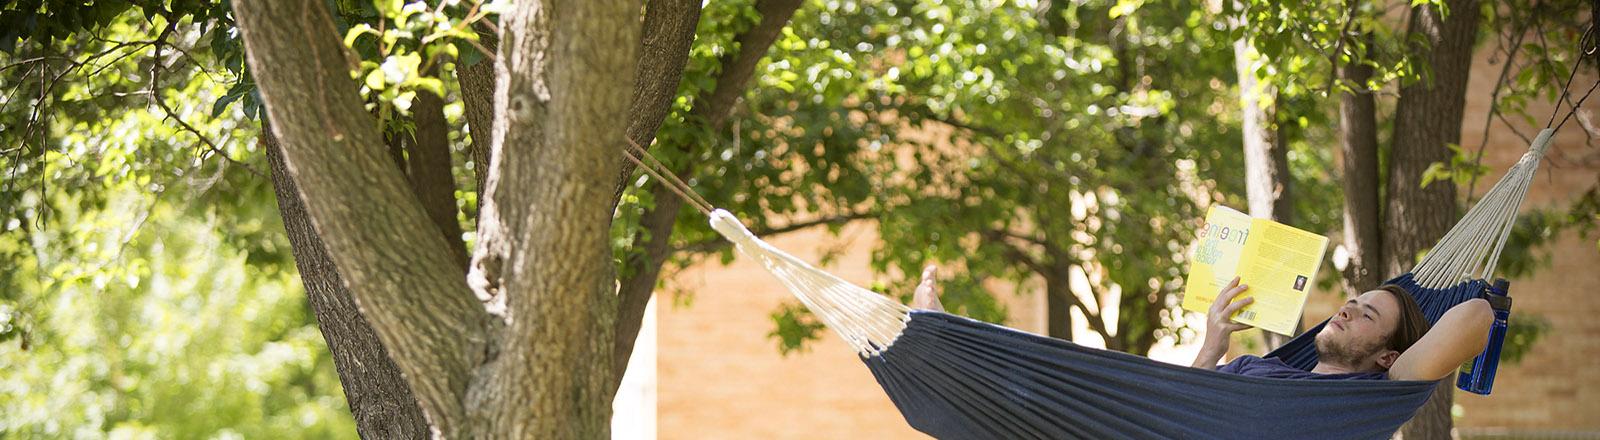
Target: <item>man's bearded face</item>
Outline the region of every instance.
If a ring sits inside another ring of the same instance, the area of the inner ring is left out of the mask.
[[[1349,333],[1319,333],[1315,341],[1318,355],[1321,360],[1340,365],[1359,365],[1365,360],[1385,349],[1385,341],[1381,338],[1357,338],[1355,334]]]
[[[1349,300],[1331,319],[1315,339],[1319,357],[1324,361],[1353,368],[1360,368],[1387,350],[1388,341],[1399,325],[1400,303],[1386,292],[1374,290]]]

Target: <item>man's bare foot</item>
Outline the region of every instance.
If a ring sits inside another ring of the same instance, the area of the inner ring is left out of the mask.
[[[915,290],[911,305],[914,308],[931,310],[943,312],[945,310],[939,299],[939,289],[936,282],[937,269],[933,264],[925,267],[919,284]]]

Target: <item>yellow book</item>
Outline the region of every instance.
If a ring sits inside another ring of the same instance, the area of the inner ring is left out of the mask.
[[[1328,242],[1326,237],[1268,220],[1252,218],[1236,210],[1217,205],[1209,209],[1203,228],[1198,232],[1181,308],[1205,314],[1222,288],[1236,276],[1250,288],[1235,299],[1254,297],[1254,302],[1241,310],[1232,318],[1234,322],[1250,325],[1283,335],[1292,335],[1301,318],[1306,300],[1314,284],[1314,277],[1321,265]]]

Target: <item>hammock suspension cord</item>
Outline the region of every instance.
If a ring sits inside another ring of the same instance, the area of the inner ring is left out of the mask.
[[[1580,38],[1578,45],[1578,61],[1574,63],[1563,86],[1561,95],[1557,100],[1545,128],[1550,128],[1561,107],[1561,103],[1567,100],[1570,95],[1570,87],[1578,69],[1582,64],[1583,57],[1592,57],[1596,64],[1600,66],[1600,29],[1596,29],[1600,24],[1600,18],[1593,18],[1591,23]],[[1558,131],[1571,118],[1576,114],[1581,105],[1600,85],[1600,80],[1596,80],[1578,101],[1572,104],[1571,108],[1554,128]],[[1594,1],[1591,15],[1600,15],[1600,1]]]
[[[759,239],[728,211],[714,208],[652,155],[630,140],[630,148],[624,152],[627,158],[709,218],[713,229],[733,243],[740,253],[758,261],[787,287],[804,305],[828,327],[838,333],[847,344],[861,356],[875,356],[891,345],[904,329],[910,318],[910,308],[893,299],[860,287],[813,266]]]
[[[1440,241],[1413,270],[1419,284],[1427,288],[1439,289],[1454,285],[1467,278],[1492,279],[1497,261],[1514,226],[1517,213],[1555,130],[1548,128],[1542,130],[1524,155]]]
[[[710,216],[714,207],[680,179],[667,167],[632,140],[628,139],[630,149],[624,150],[624,156],[645,172],[662,183],[681,198],[703,214]]]

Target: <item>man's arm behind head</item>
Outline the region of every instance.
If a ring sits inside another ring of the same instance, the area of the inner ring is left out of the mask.
[[[1493,321],[1493,312],[1488,302],[1482,299],[1473,299],[1453,307],[1442,316],[1423,337],[1399,356],[1389,370],[1389,378],[1397,380],[1439,380],[1482,351],[1486,345],[1490,326]]]

